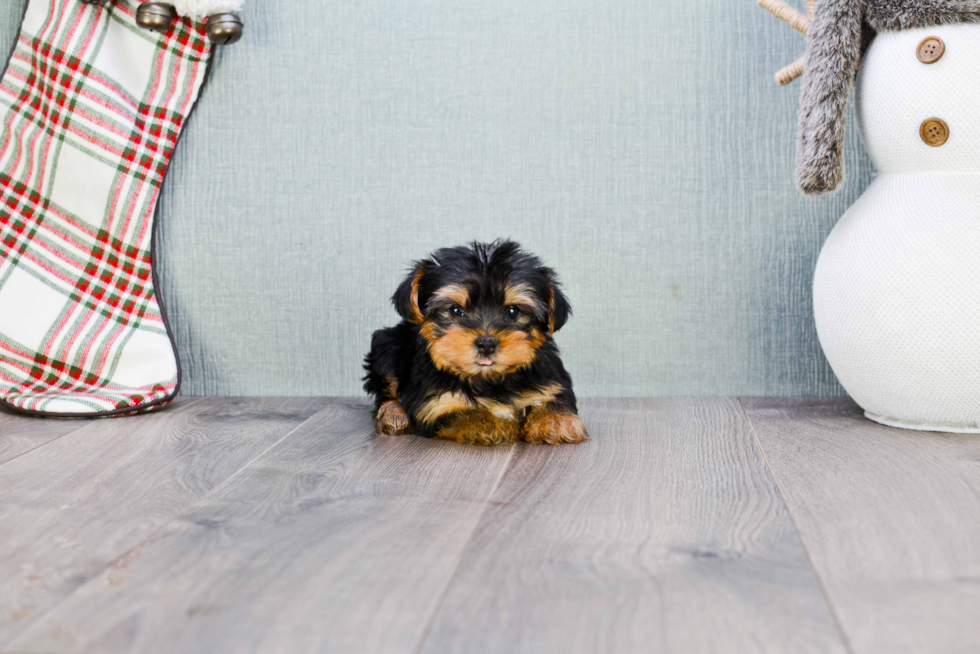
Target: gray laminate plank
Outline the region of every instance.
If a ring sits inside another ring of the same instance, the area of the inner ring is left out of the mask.
[[[839,632],[736,399],[583,400],[581,410],[594,440],[577,447],[519,446],[434,617],[431,629],[420,650],[427,653],[660,652],[845,652]]]
[[[328,402],[322,399],[179,399],[168,409],[139,416],[93,421],[50,444],[16,458],[0,468],[0,646],[28,627],[47,610],[104,569],[118,557],[144,541],[191,504],[269,448]]]
[[[90,420],[80,419],[55,419],[34,417],[16,413],[0,406],[0,465],[56,439],[87,424]]]
[[[18,651],[76,651],[160,653],[277,652],[293,654],[309,652],[410,652],[418,640],[513,451],[513,447],[481,448],[414,437],[381,437],[374,435],[372,415],[366,402],[354,402],[325,409],[151,539],[137,547],[75,593],[30,630],[6,645]]]
[[[863,418],[861,410],[848,399],[745,399],[743,403],[790,512],[847,637],[857,654],[914,652],[973,653],[980,651],[980,436],[908,431],[879,425]]]

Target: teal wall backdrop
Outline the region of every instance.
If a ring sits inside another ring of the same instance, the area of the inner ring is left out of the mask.
[[[840,195],[815,200],[800,197],[792,183],[797,86],[778,88],[772,72],[802,54],[803,39],[747,0],[248,0],[244,41],[219,53],[211,82],[174,158],[162,200],[158,256],[164,298],[179,345],[187,394],[323,395],[360,393],[360,363],[373,329],[396,322],[388,298],[411,261],[440,246],[500,236],[515,237],[561,272],[576,314],[557,337],[582,395],[828,395],[842,392],[821,353],[813,324],[810,289],[817,253],[829,230],[870,179],[871,167],[852,127],[848,140],[849,181]],[[9,50],[25,0],[0,3],[0,48]]]

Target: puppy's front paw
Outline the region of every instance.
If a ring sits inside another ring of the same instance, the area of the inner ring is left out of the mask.
[[[514,420],[499,418],[486,410],[462,411],[454,414],[446,425],[436,430],[436,437],[461,443],[487,446],[514,443],[519,437],[519,424]]]
[[[571,412],[559,411],[544,407],[535,407],[528,415],[524,423],[522,436],[525,441],[538,444],[545,443],[555,445],[565,443],[574,444],[589,440],[587,429],[579,416]]]
[[[376,418],[376,429],[377,433],[387,435],[403,435],[411,433],[411,422],[409,417],[405,411],[397,401],[387,401],[380,406]]]

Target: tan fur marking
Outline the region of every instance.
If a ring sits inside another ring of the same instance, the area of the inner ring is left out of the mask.
[[[501,419],[484,409],[475,409],[461,412],[454,416],[450,423],[437,430],[436,437],[461,443],[487,446],[514,443],[520,435],[519,423],[515,420]]]
[[[549,281],[548,290],[549,318],[549,330],[552,335],[556,332],[555,325],[554,314],[555,304],[554,293],[552,284]]]
[[[497,418],[504,420],[510,420],[514,421],[518,420],[517,408],[511,404],[501,403],[488,398],[478,398],[477,400],[480,405],[484,407]]]
[[[545,443],[555,445],[566,443],[571,444],[579,443],[589,440],[588,432],[581,418],[575,413],[556,411],[547,406],[539,406],[531,409],[523,426],[522,436],[525,441],[538,444]]]
[[[508,306],[513,305],[535,307],[535,300],[532,288],[525,284],[517,284],[513,286],[509,286],[505,289],[504,304]]]
[[[531,364],[536,356],[537,350],[527,332],[516,330],[508,330],[495,334],[498,339],[498,351],[494,358],[495,364],[493,368],[499,368],[498,374],[508,374]]]
[[[523,392],[510,402],[506,403],[487,398],[477,398],[477,403],[488,410],[496,417],[503,420],[519,420],[525,409],[546,404],[553,401],[562,390],[561,384],[552,383],[542,387],[533,389]]]
[[[391,400],[400,401],[401,398],[398,389],[398,382],[396,377],[392,376],[386,376],[386,381],[385,396]]]
[[[449,393],[447,392],[426,401],[416,415],[416,419],[423,424],[432,424],[441,417],[447,414],[474,408],[474,403],[465,396],[457,393]]]
[[[561,385],[557,383],[552,383],[542,387],[526,391],[520,394],[513,402],[514,409],[523,410],[529,407],[541,406],[553,401],[560,393],[562,389]]]
[[[429,339],[427,335],[423,334],[430,342],[428,349],[432,361],[437,368],[463,377],[469,377],[482,374],[483,368],[476,363],[476,353],[474,342],[479,335],[476,331],[453,325],[447,329],[438,333],[434,339]],[[434,334],[436,330],[426,330]]]
[[[410,322],[416,324],[423,323],[424,317],[420,309],[418,301],[419,286],[423,276],[423,268],[419,267],[412,282],[411,305],[409,308],[411,314],[410,318]]]
[[[433,296],[444,298],[460,306],[465,308],[469,302],[469,295],[468,290],[464,287],[456,284],[452,284],[445,287],[441,288],[434,292]]]
[[[441,337],[442,333],[437,324],[431,321],[425,321],[420,328],[420,335],[431,343]]]
[[[533,326],[529,330],[529,342],[532,348],[538,349],[546,343],[546,336]]]
[[[376,418],[376,430],[379,434],[390,435],[404,435],[412,432],[410,418],[397,401],[392,400],[384,403],[380,406]]]
[[[519,330],[504,330],[491,332],[498,340],[498,352],[493,356],[494,366],[481,366],[476,362],[477,356],[474,341],[482,332],[453,325],[444,331],[439,329],[434,323],[426,322],[419,332],[429,343],[428,349],[430,357],[436,367],[464,378],[482,376],[493,378],[505,375],[530,365],[535,359],[537,350],[545,341],[545,336],[533,328],[526,332]]]

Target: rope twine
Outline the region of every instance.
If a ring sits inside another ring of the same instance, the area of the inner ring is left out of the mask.
[[[758,0],[758,5],[805,36],[807,32],[814,13],[817,0],[807,0],[807,15],[805,16],[782,0]],[[778,84],[783,86],[788,84],[803,74],[805,63],[804,58],[802,57],[779,70],[775,75],[775,79]]]

